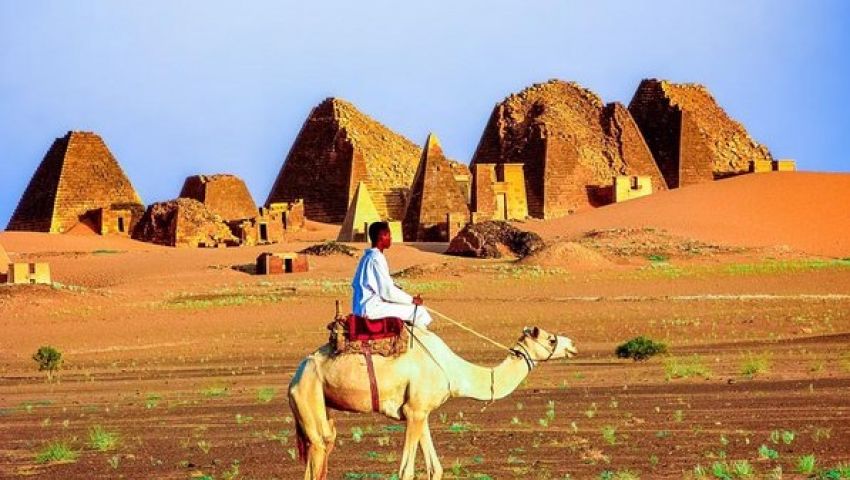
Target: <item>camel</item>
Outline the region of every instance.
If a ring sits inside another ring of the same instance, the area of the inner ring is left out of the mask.
[[[415,341],[408,351],[397,357],[373,356],[380,401],[380,413],[392,419],[406,421],[405,441],[398,475],[401,480],[413,480],[417,446],[422,448],[428,479],[441,480],[443,470],[433,444],[428,424],[429,414],[453,397],[471,398],[482,401],[494,401],[505,397],[514,391],[538,363],[554,359],[573,357],[578,352],[569,338],[548,333],[536,327],[526,327],[506,359],[494,368],[477,366],[459,357],[433,332],[415,327],[411,330]],[[364,355],[353,354],[330,356],[330,346],[325,345],[301,361],[289,386],[289,402],[294,416],[299,454],[306,463],[305,480],[323,480],[327,479],[328,459],[336,438],[334,423],[328,416],[328,409],[360,413],[372,412],[372,402]]]

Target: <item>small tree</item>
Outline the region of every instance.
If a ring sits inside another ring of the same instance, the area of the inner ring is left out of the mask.
[[[63,361],[61,352],[51,346],[41,346],[33,356],[33,360],[37,363],[40,371],[47,371],[47,377],[49,382],[53,380],[53,374],[61,368]]]
[[[643,336],[638,336],[618,346],[615,352],[618,358],[630,358],[636,361],[646,360],[654,355],[667,352],[667,348],[665,344]]]

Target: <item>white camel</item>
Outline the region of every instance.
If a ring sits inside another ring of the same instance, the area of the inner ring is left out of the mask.
[[[405,442],[399,470],[400,480],[414,479],[414,464],[418,446],[422,449],[429,480],[442,479],[442,468],[433,444],[428,423],[429,414],[454,396],[485,401],[501,399],[515,390],[538,362],[574,356],[577,352],[570,338],[550,334],[536,327],[526,328],[506,359],[494,368],[477,366],[459,357],[435,333],[416,328],[412,331],[416,341],[406,353],[394,358],[373,356],[380,401],[380,412],[393,419],[406,420]],[[336,433],[333,421],[328,415],[328,408],[347,412],[367,413],[372,411],[371,391],[364,356],[355,354],[330,356],[330,348],[326,344],[301,362],[289,386],[289,400],[295,421],[299,452],[306,463],[305,480],[325,480],[327,476],[328,457],[334,445]]]

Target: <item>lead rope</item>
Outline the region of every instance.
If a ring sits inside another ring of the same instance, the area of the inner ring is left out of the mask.
[[[447,316],[429,307],[424,307],[429,311],[437,315],[464,330],[506,351],[511,351],[511,349],[503,344],[498,342],[475,330],[467,326],[462,323]]]

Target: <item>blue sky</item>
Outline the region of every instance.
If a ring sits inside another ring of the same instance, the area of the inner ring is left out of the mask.
[[[778,157],[796,158],[802,170],[850,171],[846,157],[850,101],[850,2],[837,1],[534,1],[325,2],[107,1],[0,1],[0,227],[5,226],[23,190],[53,139],[70,130],[94,130],[102,135],[147,203],[174,198],[188,174],[228,172],[243,176],[258,203],[264,199],[310,107],[328,96],[344,97],[381,122],[421,144],[430,130],[438,134],[448,155],[468,163],[494,104],[529,84],[555,78],[577,81],[610,101],[628,102],[642,77],[706,83],[723,107]]]

